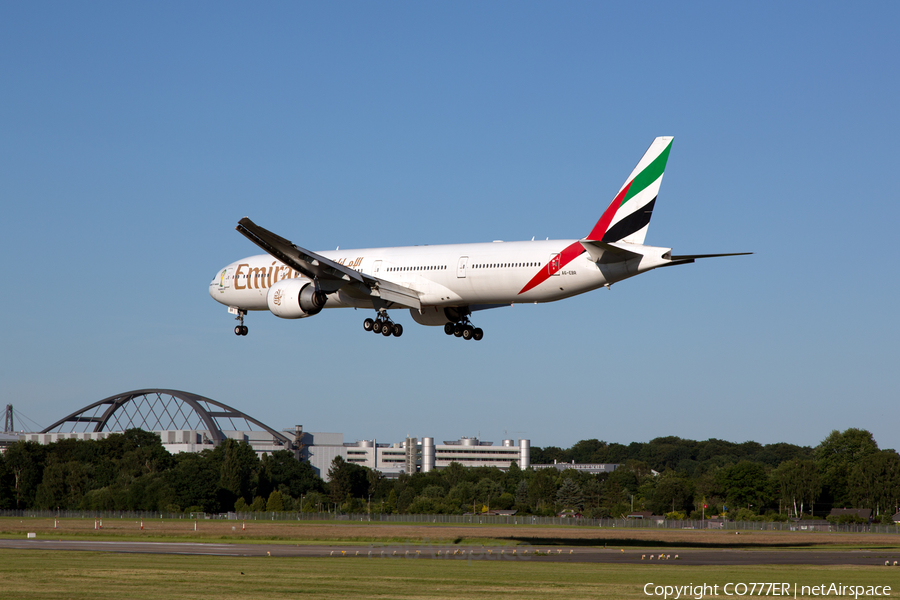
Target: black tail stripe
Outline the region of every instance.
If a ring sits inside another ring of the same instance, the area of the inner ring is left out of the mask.
[[[650,221],[655,203],[657,197],[655,197],[642,208],[629,215],[617,223],[605,233],[601,241],[606,242],[613,242],[618,241],[638,231],[647,225]]]

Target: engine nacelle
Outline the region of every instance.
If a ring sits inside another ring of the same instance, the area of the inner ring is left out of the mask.
[[[422,325],[431,326],[442,326],[449,322],[455,323],[464,317],[468,313],[456,307],[446,307],[425,306],[421,314],[417,309],[410,309],[410,313],[414,321]]]
[[[323,292],[316,289],[314,284],[308,279],[299,278],[278,281],[269,288],[267,295],[267,304],[269,311],[280,318],[291,319],[297,319],[312,316],[320,312],[327,302],[327,295]]]

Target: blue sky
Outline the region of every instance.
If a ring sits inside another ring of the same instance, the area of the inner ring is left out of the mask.
[[[868,428],[882,448],[900,448],[897,430],[898,286],[894,261],[898,209],[896,181],[900,55],[896,49],[897,3],[430,3],[261,4],[161,3],[4,3],[0,7],[0,202],[3,208],[0,373],[0,401],[44,426],[89,403],[132,388],[161,387],[188,390],[239,408],[272,426],[343,432],[346,440],[399,441],[403,436],[529,438],[538,446],[564,446],[592,437],[625,444],[661,436],[816,445],[833,429]],[[311,250],[585,236],[655,135],[676,137],[646,243],[685,253],[754,251],[756,255],[665,269],[560,303],[499,309],[475,315],[486,339],[467,343],[414,323],[405,311],[392,315],[406,327],[402,339],[385,339],[363,332],[364,311],[340,310],[293,322],[254,312],[246,339],[233,336],[233,319],[206,292],[219,267],[257,251],[233,227],[243,215]]]

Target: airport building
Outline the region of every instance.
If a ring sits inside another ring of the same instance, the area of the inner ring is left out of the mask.
[[[367,440],[345,444],[345,453],[341,456],[349,462],[377,470],[389,476],[396,476],[401,473],[428,472],[445,468],[453,462],[466,466],[486,466],[507,469],[514,463],[524,470],[530,466],[530,439],[504,440],[499,447],[488,441],[465,437],[452,441],[445,441],[441,444],[435,444],[433,437],[424,437],[420,441],[415,438],[406,438],[403,442],[390,444]],[[309,452],[309,461],[316,468],[322,469],[323,463],[317,459],[318,447],[312,444],[305,449]]]

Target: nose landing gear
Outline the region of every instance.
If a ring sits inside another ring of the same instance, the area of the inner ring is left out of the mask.
[[[403,329],[402,325],[393,322],[388,315],[386,310],[381,309],[378,314],[375,320],[368,318],[364,320],[363,326],[366,331],[372,331],[377,334],[381,334],[386,337],[392,336],[399,337],[403,334]]]
[[[244,316],[248,313],[244,310],[238,309],[234,312],[237,314],[236,319],[241,323],[237,326],[235,326],[234,331],[236,335],[241,336],[247,336],[249,329],[243,324]]]

